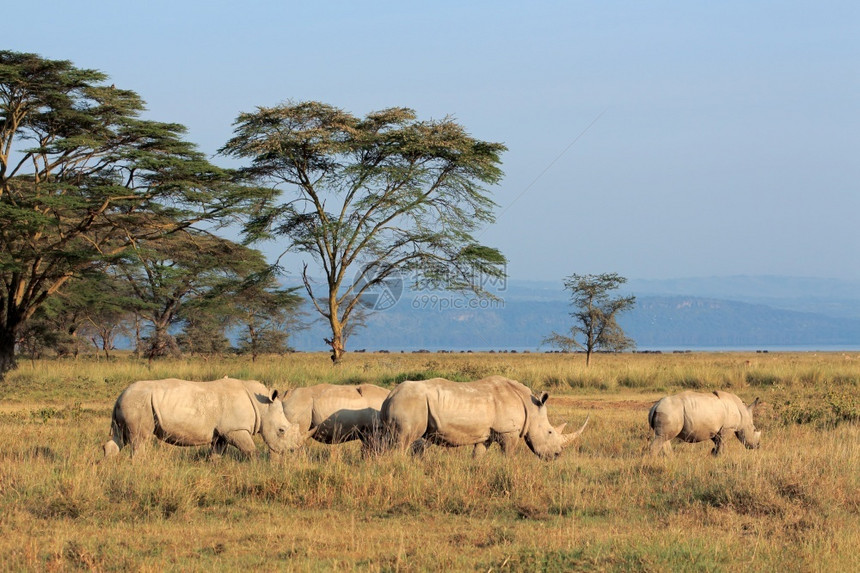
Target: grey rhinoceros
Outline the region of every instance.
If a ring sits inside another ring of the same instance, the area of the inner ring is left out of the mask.
[[[575,433],[562,434],[565,423],[556,428],[549,423],[546,409],[547,393],[537,397],[524,384],[499,376],[493,376],[472,382],[460,383],[438,378],[421,381],[404,381],[394,388],[382,406],[382,420],[391,446],[406,450],[411,444],[415,453],[421,453],[426,442],[453,447],[474,445],[473,456],[482,455],[493,442],[499,443],[504,453],[509,453],[522,437],[533,453],[546,460],[557,458],[565,446],[581,434],[589,420]]]
[[[714,441],[713,455],[719,455],[724,438],[731,432],[750,450],[759,447],[761,432],[756,430],[753,421],[753,410],[759,402],[758,398],[747,407],[735,394],[716,390],[712,393],[703,393],[686,391],[662,398],[651,407],[648,418],[649,424],[655,435],[650,446],[652,456],[661,451],[665,454],[671,454],[671,440],[676,437],[685,442],[692,443],[710,440]]]
[[[209,382],[199,382],[171,379],[134,382],[120,394],[113,409],[111,427],[112,439],[103,445],[105,457],[116,455],[126,443],[130,444],[133,455],[142,450],[153,434],[161,440],[174,445],[191,446],[212,445],[210,456],[219,457],[230,443],[248,456],[257,450],[252,436],[259,433],[271,451],[277,454],[300,447],[302,438],[298,425],[290,423],[285,416],[277,390],[270,391],[258,381],[225,378]]]
[[[302,432],[320,442],[327,444],[336,444],[358,439],[362,440],[362,448],[366,453],[373,449],[380,430],[380,410],[383,402],[389,394],[389,390],[372,384],[348,385],[321,384],[312,386],[292,389],[283,398],[283,409],[288,420],[297,424]]]

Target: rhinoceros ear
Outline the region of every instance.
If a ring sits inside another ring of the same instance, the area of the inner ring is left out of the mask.
[[[545,405],[545,404],[549,397],[549,395],[547,392],[543,392],[540,397],[539,399],[540,403],[541,406]]]
[[[279,395],[279,393],[277,389],[274,389],[271,396],[271,401],[273,401],[277,399]]]
[[[756,408],[756,406],[760,403],[760,399],[761,398],[757,397],[752,404],[750,404],[749,408],[751,411]]]

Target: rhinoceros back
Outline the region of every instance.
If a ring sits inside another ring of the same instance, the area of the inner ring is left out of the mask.
[[[216,426],[220,426],[224,413],[224,403],[225,391],[212,391],[208,388],[202,387],[202,383],[189,383],[180,385],[168,385],[152,390],[152,406],[156,423],[156,435],[167,442],[182,445],[205,445],[212,442]],[[234,397],[241,400],[242,396],[238,394]],[[237,394],[226,390],[227,394]]]

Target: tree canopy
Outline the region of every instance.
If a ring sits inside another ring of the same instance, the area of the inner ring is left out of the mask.
[[[344,335],[363,295],[396,273],[406,274],[413,280],[432,287],[483,292],[475,276],[502,277],[505,260],[499,250],[480,244],[474,233],[494,220],[494,206],[485,186],[497,184],[503,176],[498,164],[505,145],[477,140],[452,118],[421,121],[409,108],[390,108],[359,117],[318,101],[258,108],[255,112],[240,114],[234,125],[234,135],[220,151],[225,154],[250,160],[250,165],[239,171],[255,184],[271,187],[272,194],[246,228],[248,240],[287,238],[285,249],[310,255],[325,277],[324,293],[316,293],[307,262],[303,270],[304,285],[318,312],[328,321],[333,336],[325,341],[331,346],[333,360],[338,361],[344,352]]]
[[[0,51],[0,377],[15,365],[15,346],[18,334],[34,312],[70,280],[117,257],[141,239],[156,241],[177,231],[201,224],[212,226],[229,222],[260,194],[258,189],[236,184],[232,173],[214,166],[184,138],[184,126],[141,119],[144,103],[135,92],[106,85],[107,76],[99,71],[77,68],[69,61],[45,59],[35,54]]]

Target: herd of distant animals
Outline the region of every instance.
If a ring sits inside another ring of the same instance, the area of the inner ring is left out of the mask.
[[[181,446],[211,446],[210,457],[219,458],[230,444],[248,456],[257,452],[253,436],[259,433],[272,454],[278,456],[301,447],[309,437],[329,445],[359,439],[365,454],[390,450],[421,452],[430,444],[452,447],[473,446],[473,456],[481,456],[492,443],[498,443],[504,453],[510,453],[522,438],[533,453],[545,460],[553,460],[585,430],[589,417],[576,432],[564,434],[565,423],[555,428],[549,423],[546,406],[548,393],[536,394],[519,382],[496,375],[471,382],[459,383],[440,378],[401,382],[391,391],[371,384],[351,385],[323,384],[289,390],[283,397],[257,381],[226,378],[206,383],[173,379],[134,382],[119,395],[112,412],[111,439],[103,445],[105,457],[113,457],[127,444],[134,455],[143,451],[153,436],[169,444]],[[750,450],[759,446],[761,432],[754,429],[753,412],[760,400],[746,406],[735,394],[721,391],[706,393],[687,391],[660,399],[650,409],[647,422],[654,433],[650,446],[650,455],[671,454],[671,441],[676,438],[689,443],[713,440],[712,454],[719,455],[724,440],[732,433]]]

